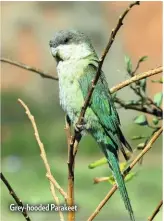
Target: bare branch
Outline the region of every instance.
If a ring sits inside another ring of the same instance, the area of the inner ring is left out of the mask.
[[[57,206],[59,206],[60,205],[59,200],[59,198],[57,197],[53,183],[50,181],[50,190],[54,199],[54,201],[55,201]],[[59,213],[60,221],[64,221],[64,217],[63,213],[59,210]]]
[[[73,160],[73,149],[71,145],[71,122],[68,116],[68,114],[65,119],[65,125],[66,123],[65,129],[67,138],[68,152],[68,162],[67,160],[68,168],[68,183],[67,196],[68,194],[67,201],[67,205],[69,206],[73,206],[74,204],[74,164],[75,162]],[[74,221],[75,219],[75,211],[68,211],[68,221]]]
[[[20,206],[22,209],[23,207],[22,214],[27,221],[31,221],[30,217],[28,216],[27,211],[21,200],[19,198],[9,183],[3,174],[4,173],[0,173],[1,179],[9,191],[9,192],[19,207]]]
[[[31,114],[29,109],[25,103],[20,99],[18,99],[18,101],[24,108],[28,117],[31,122],[32,126],[34,130],[34,134],[37,142],[39,146],[41,154],[40,155],[43,161],[47,172],[46,176],[47,176],[50,182],[50,189],[52,193],[52,195],[57,205],[59,206],[59,200],[56,194],[54,186],[61,194],[65,199],[67,198],[67,194],[65,192],[60,186],[55,179],[52,174],[51,171],[47,158],[43,143],[41,142],[37,127],[35,121],[34,116]],[[63,221],[64,221],[64,217],[62,212],[60,210],[59,212],[60,220]],[[53,183],[52,181],[53,179]]]
[[[58,190],[65,199],[66,200],[67,199],[67,195],[63,189],[61,187],[53,176],[52,174],[47,173],[46,176],[53,184],[56,188],[57,190],[58,188]]]
[[[155,209],[153,213],[148,219],[148,221],[152,221],[153,220],[160,210],[163,204],[163,200],[162,199]]]
[[[109,179],[109,177],[95,177],[94,180],[94,184],[97,184],[101,182],[108,181]]]
[[[114,100],[114,102],[118,104],[122,107],[126,109],[129,109],[138,111],[152,115],[162,118],[163,114],[163,112],[155,108],[150,108],[145,105],[144,106],[142,105],[137,104],[137,105],[130,104],[126,104],[124,101],[117,97],[115,97]]]
[[[43,78],[47,78],[53,80],[58,80],[58,77],[55,77],[50,75],[44,71],[28,65],[15,61],[13,61],[9,59],[4,58],[0,58],[0,61],[3,62],[13,65],[26,70],[31,71],[37,74],[38,74]]]
[[[161,134],[163,130],[162,126],[158,131],[156,131],[150,140],[147,144],[146,146],[141,152],[133,161],[130,165],[125,171],[123,174],[124,178],[126,177],[126,176],[137,163],[152,147],[152,146],[157,139]],[[105,197],[100,203],[96,209],[91,215],[88,219],[87,221],[91,221],[97,216],[100,211],[111,197],[115,192],[117,189],[117,185],[114,185],[110,191],[109,191]]]
[[[120,83],[121,84],[118,84],[110,89],[110,92],[113,93],[129,85],[130,85],[130,84],[145,78],[161,73],[163,70],[163,68],[161,67],[157,68],[156,68],[152,70],[150,70],[146,72],[138,74],[131,78],[125,81]]]

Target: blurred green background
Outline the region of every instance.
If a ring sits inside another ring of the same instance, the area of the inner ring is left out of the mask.
[[[62,187],[66,190],[67,186],[67,147],[64,126],[64,113],[59,105],[58,94],[58,82],[41,78],[35,74],[7,64],[1,63],[2,78],[1,101],[1,111],[2,115],[1,122],[1,163],[2,171],[24,203],[36,204],[54,202],[49,189],[49,183],[45,176],[45,170],[31,125],[23,109],[17,101],[19,97],[27,104],[35,118],[39,131],[41,139],[44,144],[47,155],[53,174]],[[77,28],[90,36],[99,55],[105,46],[110,32],[116,22],[118,17],[128,4],[127,2],[1,2],[2,56],[40,68],[55,75],[55,63],[50,55],[48,41],[57,30],[69,28]],[[130,55],[134,64],[143,55],[148,55],[150,59],[142,65],[140,72],[162,64],[161,40],[162,8],[162,2],[143,2],[140,6],[133,9],[126,18],[125,24],[118,35],[110,53],[105,61],[104,68],[110,87],[128,77],[125,71],[124,54]],[[76,160],[75,179],[75,200],[78,207],[77,220],[86,220],[111,188],[111,184],[107,183],[93,184],[94,177],[109,176],[109,169],[107,165],[91,170],[87,165],[103,156],[94,140],[88,136],[82,139]],[[134,209],[136,220],[147,220],[162,197],[162,139],[160,138],[155,144],[152,150],[145,156],[142,167],[136,166],[137,176],[127,183],[128,192]],[[95,219],[99,221],[114,220],[128,220],[128,214],[117,191]],[[139,113],[133,111],[118,109],[122,125],[122,130],[134,149],[140,141],[130,141],[132,136],[137,135],[150,134],[151,130],[145,127],[135,126],[132,119]],[[1,208],[3,221],[10,220],[24,220],[23,215],[9,211],[9,205],[13,200],[2,182],[1,185],[2,195]],[[31,219],[44,221],[59,220],[58,213],[31,212],[30,215]],[[136,96],[127,88],[118,92],[121,98],[127,100]],[[158,84],[153,84],[148,80],[148,93],[152,95],[161,90]],[[161,211],[156,217],[155,221],[162,220]]]

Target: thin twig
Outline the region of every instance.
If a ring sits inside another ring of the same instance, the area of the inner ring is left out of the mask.
[[[136,67],[130,74],[129,72],[130,76],[134,76],[139,68],[141,63],[140,59],[137,63]]]
[[[67,199],[67,195],[63,189],[61,187],[53,176],[52,174],[47,173],[46,176],[53,184],[56,188],[57,190],[58,188],[58,190],[61,194],[61,196],[62,194],[65,200]]]
[[[145,104],[149,105],[150,104],[152,105],[157,109],[162,112],[162,109],[157,105],[156,105],[152,99],[146,96],[145,95],[145,88],[144,90],[143,87],[140,86],[140,81],[135,81],[134,87],[133,84],[130,84],[130,88],[134,91],[135,94],[139,96],[142,102],[142,105]],[[141,62],[142,62],[140,58],[139,61],[138,61],[135,69],[133,70],[135,71],[128,72],[130,76],[132,76],[136,75],[136,72],[139,68]],[[142,88],[143,90],[141,90]]]
[[[57,206],[59,206],[60,205],[59,200],[59,198],[57,197],[55,189],[53,184],[50,180],[50,190],[54,199],[54,201],[55,201]],[[59,210],[59,213],[60,221],[64,221],[64,217],[63,212]]]
[[[94,184],[99,184],[97,183],[108,181],[109,179],[109,177],[95,177],[94,180]]]
[[[163,204],[163,200],[162,199],[155,209],[153,213],[148,219],[148,221],[152,221],[156,215],[157,215],[161,208]]]
[[[155,132],[153,136],[149,141],[144,149],[145,150],[142,150],[140,154],[136,157],[130,165],[125,171],[123,174],[125,179],[126,176],[142,157],[152,148],[152,146],[157,139],[161,134],[163,130],[162,126],[158,131]],[[117,185],[114,185],[110,191],[109,191],[105,197],[100,203],[95,210],[88,219],[87,221],[91,221],[98,215],[100,211],[111,197],[115,192],[117,189]]]
[[[142,105],[134,105],[124,104],[126,103],[117,97],[116,98],[115,96],[114,101],[119,104],[126,109],[130,109],[139,111],[153,115],[154,115],[161,118],[163,117],[163,113],[162,109],[155,104],[154,103],[150,98],[147,98],[149,102],[149,104],[151,104],[156,107],[153,107],[151,108],[146,105],[140,104]],[[163,69],[162,67],[159,67],[154,69],[143,73],[138,74],[131,78],[117,85],[110,89],[110,92],[113,93],[125,87],[130,84],[138,81],[144,78],[152,76],[156,74],[162,73]],[[132,87],[132,89],[136,92],[135,88]],[[140,95],[142,94],[138,94],[138,92],[137,91],[137,94]]]
[[[52,195],[55,201],[58,206],[60,205],[59,200],[59,199],[56,194],[54,186],[61,194],[66,200],[67,196],[67,195],[57,182],[53,176],[51,172],[51,171],[47,158],[43,143],[41,142],[39,134],[35,121],[34,116],[31,114],[29,109],[25,103],[20,99],[18,99],[18,101],[24,108],[28,117],[31,122],[32,126],[34,130],[34,133],[35,137],[40,149],[40,155],[43,161],[47,172],[46,176],[47,176],[50,182],[50,189],[52,193]],[[64,221],[64,217],[62,212],[59,210],[60,221]],[[53,178],[53,183],[52,180],[52,176]]]
[[[71,142],[71,123],[69,118],[67,114],[65,121],[65,129],[67,138],[68,152],[68,162],[67,160],[68,168],[68,183],[67,196],[68,194],[67,201],[67,205],[69,206],[73,206],[74,204],[74,165],[75,161],[73,162],[73,149],[70,144]],[[74,221],[75,219],[75,211],[68,211],[68,221]],[[73,164],[73,167],[72,165]]]
[[[20,206],[22,209],[23,207],[22,214],[27,221],[31,221],[30,217],[28,216],[26,208],[23,204],[22,202],[17,195],[7,180],[3,174],[4,173],[0,173],[1,179],[9,191],[9,192],[19,207]]]
[[[50,75],[44,71],[40,69],[24,64],[19,62],[4,58],[0,58],[0,61],[6,63],[11,64],[18,67],[26,70],[31,71],[37,74],[38,74],[43,78],[47,78],[53,80],[58,80],[58,77],[55,77]]]
[[[149,103],[153,105],[153,106],[161,111],[162,111],[162,108],[158,106],[157,105],[153,100],[151,100],[153,99],[148,97],[147,99]]]
[[[163,116],[163,111],[161,111],[155,108],[150,108],[144,105],[144,106],[137,104],[138,105],[133,104],[135,105],[131,104],[126,104],[124,101],[117,97],[115,97],[114,100],[114,102],[118,104],[122,107],[126,109],[129,109],[139,111],[144,113],[148,113],[148,114],[156,116],[162,118]]]
[[[163,68],[161,67],[157,68],[156,68],[152,70],[150,70],[146,72],[138,74],[131,78],[118,84],[110,89],[110,92],[113,93],[129,85],[130,85],[130,84],[145,78],[161,73],[163,70]]]

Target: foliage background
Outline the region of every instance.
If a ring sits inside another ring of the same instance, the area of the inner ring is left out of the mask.
[[[49,184],[45,176],[45,170],[39,155],[39,149],[34,138],[30,123],[17,101],[18,97],[26,102],[35,118],[38,126],[41,138],[45,146],[54,176],[65,189],[67,184],[67,148],[64,127],[64,113],[59,105],[58,94],[58,83],[50,80],[42,79],[34,74],[3,63],[1,67],[2,79],[2,129],[1,133],[2,143],[1,155],[2,159],[2,170],[22,200],[31,204],[36,204],[52,202],[52,198],[49,188]],[[105,46],[110,32],[115,25],[117,18],[128,4],[127,2],[1,2],[2,56],[38,67],[56,75],[55,64],[49,50],[48,41],[58,29],[77,28],[90,36],[99,55]],[[134,64],[143,55],[148,55],[149,59],[141,65],[140,71],[145,71],[158,66],[162,64],[162,2],[142,2],[140,6],[133,9],[129,14],[107,58],[103,69],[106,74],[110,87],[128,78],[125,69],[124,54],[130,55]],[[85,220],[95,208],[111,187],[108,183],[93,185],[93,178],[97,176],[109,176],[109,170],[107,165],[92,170],[88,169],[88,164],[93,161],[99,159],[102,155],[96,144],[88,135],[82,139],[76,161],[75,182],[76,203],[80,207],[77,216],[77,220]],[[144,158],[144,162],[136,178],[126,184],[137,220],[145,220],[151,213],[161,198],[162,188],[162,143],[160,138],[155,144],[153,148]],[[117,191],[95,220],[118,220],[127,220],[128,215]],[[138,113],[133,111],[118,109],[122,125],[122,130],[134,148],[138,142],[129,140],[133,135],[148,134],[151,130],[133,124],[133,119]],[[1,204],[2,214],[2,220],[23,220],[23,215],[9,211],[9,204],[13,201],[2,183],[2,200]],[[58,213],[33,213],[29,214],[33,220],[58,220]],[[126,100],[136,97],[128,87],[119,92],[120,97]],[[148,80],[148,93],[152,95],[161,91],[160,84],[153,84]],[[157,215],[156,220],[161,220],[161,212]]]

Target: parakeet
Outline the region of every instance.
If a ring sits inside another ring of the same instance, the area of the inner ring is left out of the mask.
[[[89,38],[84,34],[76,30],[61,30],[55,34],[49,43],[52,55],[56,59],[58,78],[59,76],[59,90],[60,104],[69,117],[73,125],[76,126],[77,121],[92,81],[95,77],[96,72],[99,64],[99,59]],[[111,169],[125,206],[129,213],[131,221],[135,221],[134,215],[123,177],[119,168],[118,151],[120,149],[126,159],[126,154],[124,148],[127,148],[130,152],[132,150],[120,129],[120,120],[112,99],[104,73],[101,71],[100,77],[93,92],[89,106],[86,111],[83,122],[83,130],[92,135],[93,137],[99,145],[107,160],[110,168]]]

